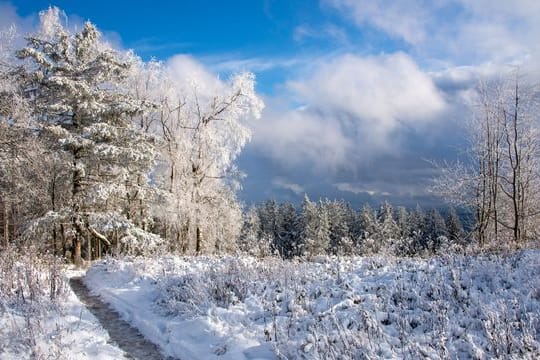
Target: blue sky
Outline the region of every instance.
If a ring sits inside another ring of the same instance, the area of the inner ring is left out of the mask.
[[[68,20],[76,24],[88,19],[94,23],[116,47],[133,50],[145,59],[156,58],[170,64],[200,68],[210,76],[226,77],[231,73],[247,70],[255,73],[258,80],[257,88],[267,104],[262,119],[253,125],[253,140],[246,148],[239,160],[239,167],[247,173],[241,198],[248,202],[271,199],[299,201],[306,192],[312,197],[345,198],[357,206],[367,201],[376,204],[384,199],[413,207],[417,203],[427,206],[441,204],[426,189],[436,172],[430,160],[456,159],[464,146],[463,127],[471,113],[466,104],[470,102],[474,85],[479,80],[502,76],[515,69],[537,80],[540,67],[540,2],[536,0],[333,0],[307,1],[293,0],[200,1],[55,1],[0,1],[0,25],[16,24],[22,32],[31,30],[37,23],[37,13],[52,4],[64,10]]]

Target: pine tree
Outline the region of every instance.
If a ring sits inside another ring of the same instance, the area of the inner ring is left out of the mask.
[[[437,209],[433,208],[428,213],[426,217],[425,236],[426,241],[425,244],[425,248],[430,251],[434,252],[442,246],[446,245],[447,241],[447,234],[446,225],[444,220],[440,213]]]
[[[400,229],[394,218],[394,212],[393,208],[391,204],[386,202],[381,205],[378,213],[379,235],[379,240],[381,243],[381,247],[386,250],[389,250],[400,236]]]
[[[420,205],[417,205],[415,211],[410,211],[409,216],[411,243],[411,255],[417,254],[422,251],[425,247],[426,219],[426,215],[424,211]]]
[[[302,205],[301,220],[301,234],[300,238],[301,242],[300,247],[300,255],[312,255],[315,247],[315,243],[317,236],[318,218],[318,214],[316,205],[312,202],[305,193],[304,198]]]
[[[26,82],[25,87],[34,90],[35,112],[45,131],[54,136],[71,159],[71,205],[56,212],[64,223],[70,221],[73,232],[73,259],[80,264],[82,241],[87,240],[86,252],[88,260],[96,250],[92,245],[92,238],[97,249],[103,244],[109,247],[113,244],[108,235],[121,231],[123,246],[141,251],[143,247],[160,241],[137,227],[137,220],[130,211],[120,214],[116,211],[118,204],[136,200],[130,194],[137,193],[141,199],[151,186],[147,176],[154,163],[155,153],[149,139],[141,132],[131,126],[130,117],[144,110],[145,105],[129,96],[123,88],[131,63],[130,57],[116,52],[100,39],[100,34],[94,25],[87,22],[79,33],[71,34],[61,25],[59,9],[52,8],[40,14],[41,24],[39,33],[27,37],[28,46],[18,51],[17,55],[20,59],[29,61],[31,65],[23,69],[21,75]],[[120,221],[116,226],[109,220],[113,217]]]
[[[458,244],[464,244],[465,236],[465,232],[462,225],[461,221],[454,207],[450,207],[446,219],[446,226],[448,238],[451,243]]]
[[[298,246],[297,242],[299,237],[298,230],[299,221],[297,212],[292,203],[287,202],[280,205],[278,209],[278,220],[277,218],[279,237],[279,247],[281,256],[288,258],[298,255]]]
[[[335,255],[340,254],[340,255],[349,254],[352,252],[352,241],[350,235],[347,216],[347,207],[343,201],[331,201],[327,200],[322,203],[327,209],[330,227],[330,252]]]
[[[265,237],[262,236],[261,225],[261,221],[259,217],[259,212],[257,207],[253,206],[243,215],[243,225],[240,237],[239,238],[239,249],[244,252],[254,256],[262,257],[271,255],[271,243],[267,241]]]
[[[406,208],[400,205],[397,209],[397,224],[399,228],[400,235],[403,239],[410,236],[411,228],[409,214]]]
[[[310,254],[313,255],[322,255],[327,254],[330,244],[330,225],[328,209],[326,208],[322,202],[319,202],[317,209],[316,235],[311,247]]]
[[[347,226],[349,230],[349,236],[351,241],[351,245],[350,254],[355,255],[358,253],[361,241],[362,241],[362,231],[360,222],[359,215],[350,205],[349,203],[346,203],[345,215]]]
[[[279,243],[278,212],[278,205],[274,199],[270,199],[260,206],[259,205],[258,211],[260,220],[261,230],[261,235],[265,240],[271,243],[272,252],[274,253],[280,249],[278,249]]]
[[[375,213],[369,204],[365,204],[359,214],[359,221],[360,227],[362,234],[362,241],[360,245],[360,249],[359,254],[365,254],[374,253],[378,252],[380,243],[378,243],[377,238],[379,235],[379,231]]]
[[[409,256],[413,255],[414,251],[413,237],[414,233],[410,222],[410,216],[408,211],[405,207],[401,206],[397,208],[397,223],[399,230],[399,238],[395,245],[395,251],[396,255],[401,256]]]

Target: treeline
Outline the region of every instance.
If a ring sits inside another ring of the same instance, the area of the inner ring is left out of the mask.
[[[291,202],[277,203],[274,199],[252,207],[245,212],[239,248],[244,251],[256,256],[277,255],[287,258],[300,256],[331,255],[365,255],[381,253],[402,256],[429,255],[449,250],[458,250],[466,246],[469,241],[461,220],[454,208],[450,207],[445,217],[435,208],[425,211],[419,205],[414,211],[401,207],[395,208],[386,201],[376,211],[366,204],[360,211],[354,210],[349,204],[343,201],[321,200],[313,203],[306,195],[300,208],[296,209]]]

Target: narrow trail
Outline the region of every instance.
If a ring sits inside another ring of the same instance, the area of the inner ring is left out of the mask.
[[[98,296],[92,295],[79,276],[70,279],[70,285],[76,295],[87,308],[99,321],[103,327],[109,334],[111,341],[126,353],[127,358],[140,360],[153,359],[166,359],[171,360],[171,358],[164,357],[159,351],[158,347],[143,337],[138,330],[130,326],[127,322],[120,318],[120,315],[109,307],[106,303],[102,302]]]

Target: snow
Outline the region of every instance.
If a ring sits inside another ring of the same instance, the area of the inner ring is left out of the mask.
[[[509,255],[439,257],[427,259],[410,259],[386,257],[358,258],[340,258],[318,257],[316,262],[285,261],[273,258],[259,260],[248,257],[179,257],[108,259],[94,265],[87,273],[86,284],[167,355],[184,359],[266,359],[289,358],[323,359],[342,358],[491,358],[495,357],[538,358],[540,353],[540,252],[531,250]]]
[[[4,308],[0,307],[0,359],[6,360],[33,359],[69,359],[78,360],[89,359],[110,360],[124,358],[124,352],[115,346],[108,343],[109,336],[96,319],[85,307],[67,285],[67,277],[82,274],[81,272],[68,271],[64,280],[65,293],[60,302],[56,303],[47,302],[42,299],[36,303],[24,306],[18,306],[4,302]]]
[[[508,255],[464,256],[445,256],[429,258],[361,257],[334,258],[319,255],[310,261],[287,261],[275,258],[258,259],[251,257],[155,257],[109,258],[93,264],[84,278],[88,287],[110,305],[168,356],[184,359],[274,359],[447,358],[500,358],[531,359],[540,358],[540,250],[527,250]],[[48,300],[47,282],[52,275],[36,276],[40,264],[34,267],[14,261],[11,273],[3,273],[4,288],[13,279],[28,282],[23,288],[24,302],[17,289],[0,294],[0,359],[58,358],[63,359],[116,359],[124,357],[122,350],[108,343],[109,336],[99,323],[77,298],[67,285],[68,277],[84,275],[81,271],[65,270],[57,287],[61,293],[55,301]]]
[[[263,344],[255,337],[245,333],[243,327],[235,324],[237,319],[243,319],[245,315],[242,310],[214,308],[208,311],[206,317],[182,317],[169,315],[162,306],[158,305],[162,291],[152,275],[136,275],[142,260],[144,267],[151,272],[165,270],[165,268],[149,267],[154,260],[147,260],[137,259],[135,263],[118,261],[110,259],[108,261],[97,265],[90,269],[85,280],[86,284],[97,293],[116,310],[121,314],[122,318],[137,328],[146,338],[160,346],[164,353],[174,358],[191,359],[271,359],[275,358],[269,344]],[[174,266],[174,263],[164,263],[165,266]]]

